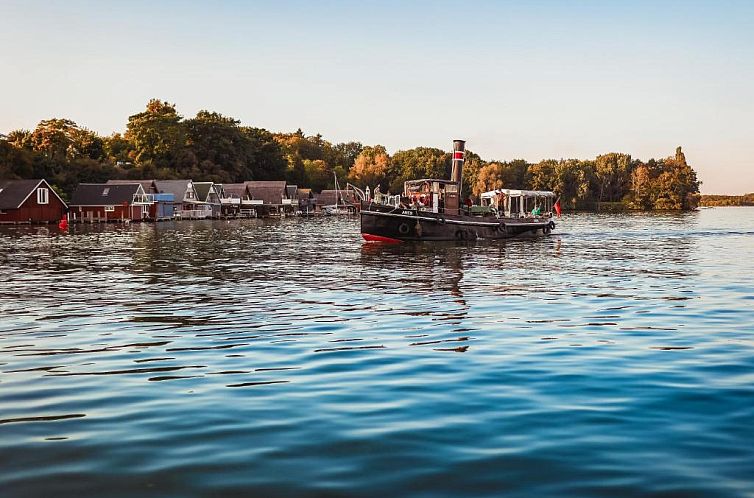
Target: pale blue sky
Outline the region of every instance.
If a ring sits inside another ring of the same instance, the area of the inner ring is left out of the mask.
[[[390,151],[422,145],[449,148],[452,138],[466,138],[469,148],[487,159],[591,158],[601,152],[622,151],[642,159],[669,156],[679,144],[701,177],[703,193],[754,193],[754,1],[672,1],[306,2],[114,2],[76,1],[45,2],[0,0],[0,132],[33,127],[42,119],[64,116],[103,134],[124,130],[128,115],[141,111],[152,96],[174,102],[185,117],[205,108],[233,116],[245,124],[290,132],[300,127],[308,134],[321,133],[327,140],[384,144]]]

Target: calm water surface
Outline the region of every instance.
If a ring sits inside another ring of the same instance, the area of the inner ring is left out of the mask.
[[[754,496],[754,208],[722,208],[680,215],[568,216],[551,237],[536,240],[458,244],[385,246],[361,244],[357,219],[195,222],[74,227],[66,236],[53,227],[1,227],[0,238],[0,493],[3,497],[70,496],[427,496],[654,496],[713,497]]]

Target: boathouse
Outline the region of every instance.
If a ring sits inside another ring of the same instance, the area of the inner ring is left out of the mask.
[[[310,214],[315,212],[316,202],[315,196],[311,188],[297,188],[297,194],[298,208],[301,213]]]
[[[57,222],[63,217],[67,210],[67,205],[44,179],[31,179],[29,180],[0,180],[0,223],[7,224],[32,223],[48,223]]]
[[[257,214],[252,204],[251,196],[245,183],[222,184],[221,201],[223,216],[230,217],[252,217]]]
[[[109,185],[126,184],[140,183],[143,189],[146,194],[153,194],[158,192],[157,189],[156,184],[154,179],[145,180],[139,179],[130,180],[126,179],[112,179],[105,182]]]
[[[222,206],[218,190],[222,190],[222,185],[216,185],[212,182],[193,182],[194,189],[196,193],[197,199],[200,203],[203,203],[203,209],[209,211],[209,217],[218,218],[221,216],[221,210]]]
[[[158,194],[173,194],[173,208],[175,217],[184,219],[201,218],[205,218],[210,216],[205,207],[207,205],[198,200],[196,191],[195,191],[192,180],[183,179],[179,180],[155,180],[154,183]]]
[[[249,181],[245,183],[251,199],[251,204],[260,216],[280,215],[288,213],[293,213],[295,210],[294,200],[288,197],[285,181]]]
[[[70,216],[72,220],[82,222],[140,221],[149,219],[152,199],[146,195],[141,183],[117,184],[111,184],[81,183],[75,190],[70,203]]]
[[[149,205],[149,210],[148,219],[152,221],[161,221],[174,219],[174,203],[175,199],[173,193],[158,193],[155,180],[108,180],[107,185],[117,185],[139,183],[145,192],[144,203]]]
[[[326,207],[333,207],[337,206],[341,209],[347,209],[350,211],[357,212],[358,200],[354,191],[349,189],[347,190],[341,189],[339,190],[324,190],[315,195],[316,203],[316,210],[321,211]]]

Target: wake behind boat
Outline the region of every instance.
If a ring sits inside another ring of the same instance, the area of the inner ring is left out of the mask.
[[[465,140],[454,140],[451,179],[419,179],[405,182],[402,196],[387,196],[375,195],[375,199],[363,200],[361,207],[361,234],[366,241],[383,242],[496,239],[549,234],[555,227],[552,210],[560,211],[553,192],[500,189],[482,193],[479,206],[468,205],[461,202],[462,178],[465,150]]]

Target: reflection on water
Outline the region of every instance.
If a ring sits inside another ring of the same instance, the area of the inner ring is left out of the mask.
[[[404,245],[362,244],[356,219],[254,220],[73,227],[68,235],[53,227],[0,227],[0,261],[4,276],[0,296],[0,484],[4,496],[227,496],[469,495],[473,496],[747,496],[754,487],[754,378],[754,270],[754,209],[709,209],[680,215],[576,215],[564,219],[553,236],[534,240]]]

